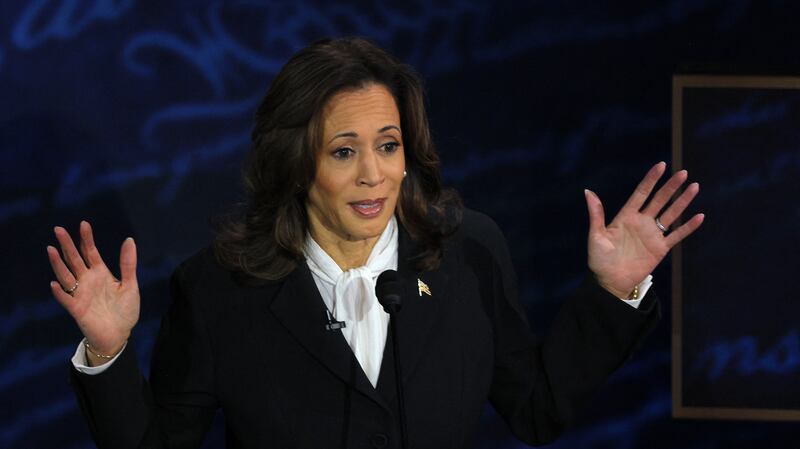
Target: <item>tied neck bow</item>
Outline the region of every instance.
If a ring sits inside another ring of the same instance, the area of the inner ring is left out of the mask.
[[[393,216],[373,248],[366,265],[343,271],[309,234],[306,238],[305,251],[308,265],[323,299],[336,320],[343,321],[347,324],[341,331],[366,375],[373,386],[377,385],[386,339],[389,316],[384,312],[375,295],[375,283],[379,275],[385,270],[397,268],[398,239],[396,218]]]

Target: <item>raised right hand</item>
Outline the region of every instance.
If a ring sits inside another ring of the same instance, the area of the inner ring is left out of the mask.
[[[123,242],[120,253],[120,263],[121,281],[115,278],[103,261],[95,245],[90,224],[83,220],[80,224],[80,253],[68,233],[63,227],[55,227],[54,232],[61,248],[61,254],[52,246],[47,247],[48,257],[58,282],[52,281],[50,286],[54,296],[75,320],[93,351],[105,355],[112,355],[118,353],[124,345],[139,318],[140,306],[140,297],[136,274],[136,248],[132,237]],[[78,285],[71,293],[67,293],[73,286]]]

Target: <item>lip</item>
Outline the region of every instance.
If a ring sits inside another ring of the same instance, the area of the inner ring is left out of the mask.
[[[380,215],[383,210],[386,198],[378,198],[376,199],[369,199],[350,202],[348,203],[353,211],[359,216],[363,218],[372,218]]]

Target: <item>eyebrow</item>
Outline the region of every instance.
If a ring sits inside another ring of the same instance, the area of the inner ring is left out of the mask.
[[[344,132],[336,134],[329,142],[329,143],[338,138],[345,137],[358,137],[358,133],[351,131],[347,131],[349,132]],[[387,131],[391,129],[394,129],[402,133],[399,127],[392,125],[388,125],[379,129],[377,133],[382,133]]]

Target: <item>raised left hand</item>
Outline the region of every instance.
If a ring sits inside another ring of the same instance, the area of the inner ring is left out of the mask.
[[[685,169],[675,173],[655,194],[646,207],[642,208],[657,182],[666,171],[666,163],[660,162],[650,169],[631,196],[610,224],[606,227],[603,206],[598,196],[589,190],[585,192],[590,222],[588,241],[588,265],[601,286],[619,298],[627,298],[634,288],[650,274],[670,250],[674,246],[693,232],[702,224],[705,215],[697,214],[677,228],[665,235],[655,221],[657,216],[664,227],[669,228],[687,207],[699,191],[699,183],[691,183],[677,199],[659,216],[658,214],[689,176]]]

